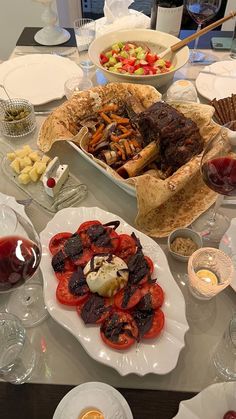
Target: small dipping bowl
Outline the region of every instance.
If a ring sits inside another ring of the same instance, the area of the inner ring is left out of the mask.
[[[174,252],[171,248],[171,245],[174,240],[179,237],[184,238],[188,238],[192,239],[192,241],[196,243],[197,247],[196,251],[197,250],[204,246],[203,245],[203,244],[201,236],[195,231],[189,228],[180,228],[171,232],[169,236],[168,237],[168,249],[171,255],[177,260],[183,262],[188,262],[189,259],[191,255],[187,256],[182,255],[179,253]]]
[[[9,137],[21,137],[26,135],[30,133],[35,129],[36,125],[36,120],[33,105],[28,101],[24,99],[18,98],[17,99],[5,100],[0,103],[0,129],[2,134]]]

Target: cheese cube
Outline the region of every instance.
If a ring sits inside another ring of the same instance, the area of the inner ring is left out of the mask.
[[[21,171],[21,174],[25,174],[30,172],[32,168],[32,166],[28,166],[24,167]]]
[[[40,156],[39,156],[37,151],[33,151],[33,152],[29,154],[29,158],[34,162],[39,161],[41,160]]]
[[[47,165],[51,159],[50,158],[49,156],[45,155],[43,156],[41,161],[43,162],[41,163],[45,163]]]
[[[37,182],[37,181],[39,177],[37,171],[35,167],[33,167],[29,173],[30,178],[33,182]]]
[[[7,158],[12,161],[16,158],[16,154],[13,152],[9,152],[11,153],[7,153]]]
[[[10,165],[11,168],[18,174],[20,174],[21,169],[20,166],[20,160],[21,159],[18,158],[14,159]]]
[[[15,151],[16,156],[22,158],[28,155],[28,150],[26,149],[20,149]]]
[[[25,145],[24,144],[23,149],[27,151],[27,154],[30,154],[32,151],[33,153],[33,151],[29,145]]]
[[[44,173],[46,169],[46,164],[42,162],[37,162],[34,164],[34,168],[35,167],[38,174],[40,175]]]
[[[30,181],[31,180],[29,174],[25,173],[21,173],[18,177],[19,183],[24,184],[28,184]]]
[[[20,165],[21,169],[23,169],[28,166],[33,164],[32,163],[31,159],[27,156],[24,156],[26,157],[20,159]]]

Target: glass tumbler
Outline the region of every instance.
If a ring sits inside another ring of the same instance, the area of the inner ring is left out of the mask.
[[[77,48],[79,52],[88,50],[89,46],[94,39],[95,37],[95,32],[96,24],[94,20],[90,19],[82,18],[80,18],[74,21],[74,29],[77,47]]]
[[[236,381],[236,314],[235,312],[219,343],[216,348],[216,350],[213,356],[213,363],[217,371],[218,375],[222,378],[227,381]]]
[[[0,313],[0,349],[1,347],[0,356],[0,378],[13,384],[22,384],[29,379],[36,364],[36,353],[26,335],[26,331],[21,322],[16,316],[8,313]]]
[[[235,26],[233,34],[232,43],[230,52],[230,56],[232,59],[236,59],[236,23],[235,21]]]
[[[207,247],[196,250],[190,257],[188,263],[188,281],[189,289],[192,295],[201,300],[209,300],[227,287],[231,282],[233,277],[234,269],[232,261],[224,252],[218,249]]]

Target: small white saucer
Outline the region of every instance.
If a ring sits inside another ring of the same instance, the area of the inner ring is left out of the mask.
[[[74,388],[64,396],[54,412],[53,419],[78,419],[82,411],[87,408],[92,407],[99,409],[104,415],[105,419],[133,419],[133,416],[129,406],[124,397],[113,387],[104,383],[98,382],[89,382],[80,385]]]

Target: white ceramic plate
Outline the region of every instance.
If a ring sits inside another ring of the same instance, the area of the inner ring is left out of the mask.
[[[184,346],[184,336],[189,327],[185,315],[185,301],[181,292],[170,272],[166,257],[158,244],[153,240],[129,225],[118,216],[97,208],[89,208],[82,207],[64,209],[56,214],[40,235],[42,246],[42,253],[41,270],[43,274],[45,303],[50,314],[54,319],[74,335],[92,358],[117,370],[122,376],[132,373],[142,376],[148,373],[166,374],[175,368],[181,350]],[[104,223],[114,220],[120,220],[118,231],[130,234],[134,232],[140,240],[145,254],[151,257],[154,263],[154,274],[165,293],[165,301],[163,307],[166,323],[162,334],[159,338],[134,345],[126,351],[116,351],[104,345],[100,337],[98,326],[86,327],[74,309],[68,308],[58,303],[55,296],[57,284],[51,265],[51,256],[48,247],[49,242],[52,236],[59,232],[66,231],[74,232],[82,222],[97,219]]]
[[[136,197],[136,192],[135,187],[116,178],[110,173],[106,171],[104,167],[103,167],[91,158],[78,147],[75,143],[71,142],[68,143],[86,160],[95,167],[113,182],[122,189],[130,195]]]
[[[101,409],[103,402],[101,399],[100,393],[101,393],[107,396],[106,405],[110,406],[114,400],[120,408],[116,415],[110,416],[106,416],[107,419],[133,419],[133,415],[127,402],[123,396],[116,389],[109,385],[99,382],[88,382],[73,388],[70,392],[66,394],[57,407],[54,413],[53,419],[71,419],[78,418],[78,414],[82,409],[87,407],[94,406]]]
[[[225,382],[211,385],[198,394],[198,395],[191,399],[180,403],[179,412],[173,419],[223,419],[224,414],[228,411],[232,410],[236,410],[236,382]]]
[[[31,54],[11,59],[1,64],[0,69],[0,84],[3,84],[8,93],[11,98],[24,98],[28,100],[34,105],[38,105],[46,103],[50,101],[62,98],[64,95],[64,84],[67,79],[75,75],[82,77],[83,73],[76,63],[67,58],[50,54]],[[0,98],[7,99],[3,89],[0,89]]]
[[[213,100],[215,98],[218,100],[227,97],[236,92],[236,61],[219,61],[208,66],[204,67],[203,71],[209,72],[210,75],[200,72],[196,80],[196,87],[198,91],[201,95],[209,100]],[[234,76],[232,77],[219,77],[221,76]],[[215,73],[211,75],[210,73]]]
[[[226,254],[230,256],[233,262],[235,270],[233,279],[231,285],[235,292],[236,290],[236,218],[235,218],[231,220],[231,222],[230,226],[221,240],[221,241],[219,246],[220,250],[224,251]]]

